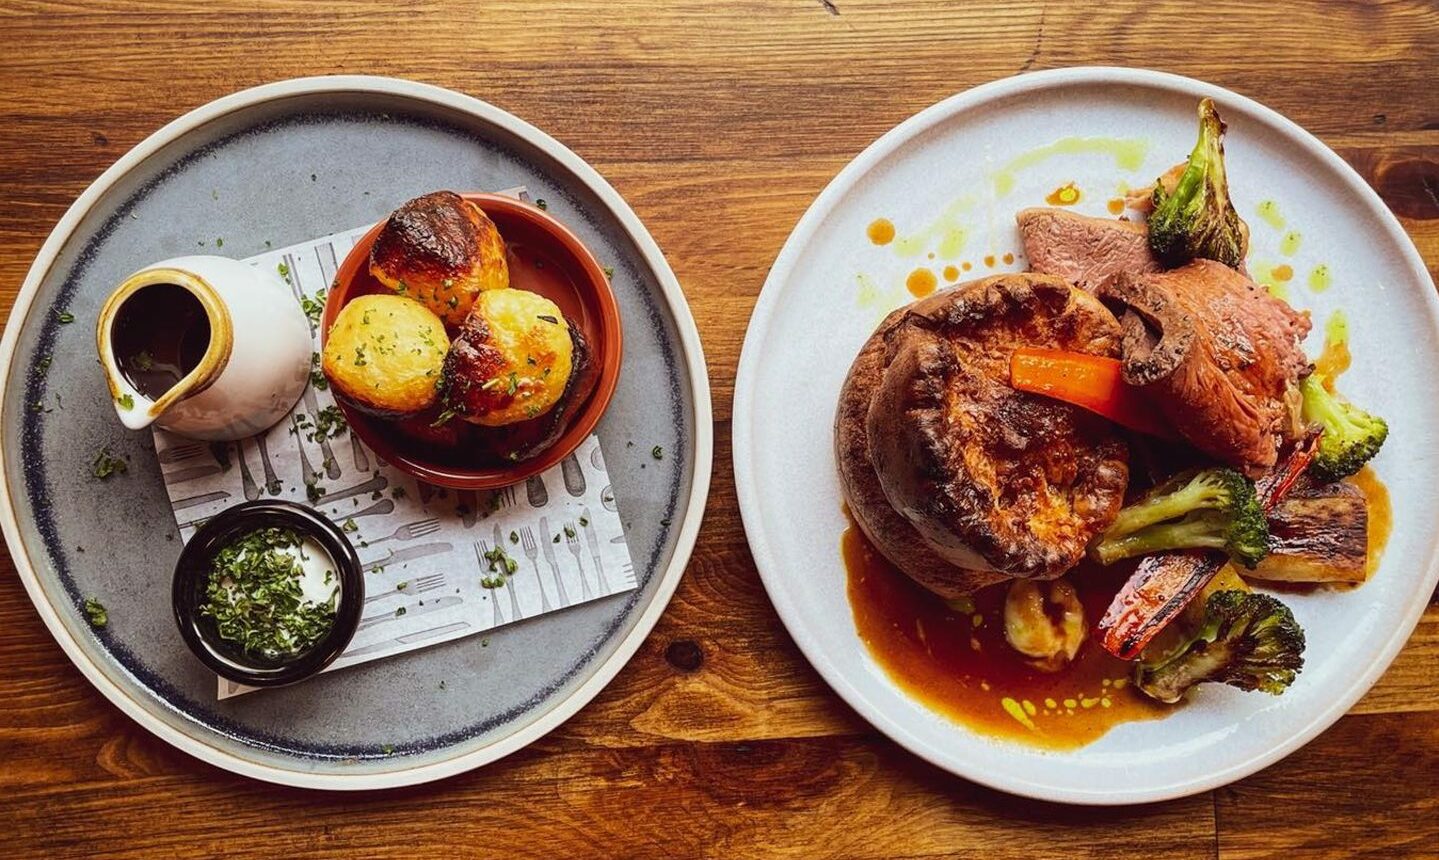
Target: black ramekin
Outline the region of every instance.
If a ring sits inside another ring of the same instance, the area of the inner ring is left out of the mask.
[[[302,680],[320,672],[340,654],[352,639],[360,620],[364,602],[363,567],[354,548],[341,529],[317,511],[286,501],[263,500],[243,503],[227,509],[207,521],[187,543],[176,566],[172,586],[173,610],[182,638],[197,657],[220,676],[248,686],[278,686]],[[270,527],[289,528],[302,537],[312,537],[334,560],[341,590],[331,630],[308,650],[274,662],[261,661],[244,655],[220,637],[214,621],[199,614],[214,557],[232,541],[258,529]]]

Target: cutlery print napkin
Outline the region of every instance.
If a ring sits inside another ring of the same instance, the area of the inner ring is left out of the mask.
[[[330,391],[310,385],[288,417],[264,433],[226,445],[198,442],[155,428],[155,446],[182,540],[189,540],[203,521],[246,499],[277,498],[311,505],[344,527],[365,566],[366,598],[362,621],[348,648],[326,672],[495,629],[503,625],[633,589],[637,582],[597,436],[591,435],[563,463],[521,484],[496,491],[456,491],[425,484],[385,463],[346,429],[329,428],[324,417],[336,414]],[[251,257],[245,262],[279,272],[300,297],[323,304],[323,294],[345,256],[369,225]],[[514,574],[502,577],[485,557],[498,546],[519,565]],[[218,678],[220,700],[254,690]],[[500,192],[524,197],[523,188]]]

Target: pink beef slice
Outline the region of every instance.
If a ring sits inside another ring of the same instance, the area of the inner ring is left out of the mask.
[[[1119,316],[1123,332],[1122,368],[1125,381],[1145,391],[1183,437],[1204,454],[1258,476],[1274,466],[1280,446],[1299,432],[1297,382],[1312,369],[1300,345],[1312,325],[1307,314],[1298,312],[1243,275],[1219,263],[1201,259],[1169,271],[1137,275],[1120,274],[1104,283],[1098,294]]]
[[[1160,271],[1162,267],[1149,251],[1146,227],[1142,224],[1128,221],[1087,216],[1056,208],[1037,207],[1021,210],[1016,216],[1026,256],[1033,271],[1061,277],[1092,293],[1104,282],[1120,272],[1136,275]]]

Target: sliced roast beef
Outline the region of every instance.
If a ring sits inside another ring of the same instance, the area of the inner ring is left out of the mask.
[[[1311,368],[1299,344],[1310,329],[1310,320],[1238,272],[1211,260],[1196,260],[1178,269],[1144,274],[1121,273],[1104,284],[1098,294],[1120,312],[1123,331],[1123,373],[1127,383],[1146,389],[1177,430],[1197,449],[1217,459],[1258,475],[1274,465],[1281,442],[1298,434],[1298,382]]]
[[[1105,280],[1121,272],[1133,275],[1159,271],[1161,267],[1150,251],[1146,229],[1141,223],[1080,215],[1063,209],[1039,207],[1021,210],[1016,216],[1026,256],[1033,271],[1057,276],[1093,293]]]

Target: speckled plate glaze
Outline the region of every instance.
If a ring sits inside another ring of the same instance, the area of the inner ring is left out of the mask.
[[[94,685],[131,718],[182,750],[235,772],[279,783],[333,789],[382,788],[432,780],[479,766],[523,747],[571,716],[603,687],[635,651],[666,605],[690,555],[708,489],[712,454],[711,406],[703,354],[683,293],[653,239],[614,189],[584,161],[536,128],[481,101],[436,87],[382,78],[346,76],[285,81],[229,95],[173,121],[125,155],[78,198],[45,243],[19,294],[0,346],[3,386],[0,520],[20,575],[36,607],[63,649]],[[404,200],[433,189],[481,190],[526,185],[614,271],[627,348],[617,393],[598,430],[640,581],[638,590],[473,637],[319,677],[301,684],[216,702],[214,677],[187,651],[169,614],[170,574],[181,547],[148,433],[128,434],[118,425],[94,359],[94,320],[102,300],[123,277],[147,263],[199,249],[240,257],[379,219]],[[101,483],[90,475],[90,461],[102,446],[129,458],[130,473]],[[92,594],[108,605],[109,627],[92,631],[79,607]],[[667,453],[660,462],[649,455],[655,444]]]
[[[1028,74],[986,85],[946,100],[905,121],[865,150],[832,181],[799,222],[771,270],[751,321],[739,366],[734,409],[734,466],[744,524],[763,582],[791,634],[827,682],[869,721],[907,748],[950,771],[986,785],[1045,800],[1095,804],[1148,802],[1200,792],[1246,776],[1294,751],[1339,718],[1377,680],[1410,635],[1439,579],[1434,481],[1439,402],[1426,394],[1439,370],[1439,299],[1422,260],[1394,216],[1350,166],[1302,128],[1249,98],[1191,79],[1140,70],[1081,68]],[[1288,283],[1293,303],[1312,312],[1318,328],[1307,344],[1317,354],[1325,322],[1337,308],[1347,312],[1354,363],[1339,385],[1389,421],[1391,437],[1374,464],[1392,494],[1394,531],[1375,576],[1358,590],[1285,597],[1307,632],[1307,666],[1289,692],[1277,698],[1208,684],[1165,720],[1121,724],[1087,747],[1060,753],[994,740],[948,720],[905,694],[871,658],[855,631],[838,544],[845,524],[834,460],[832,426],[839,386],[858,349],[886,311],[911,299],[904,285],[912,268],[945,266],[946,242],[974,267],[964,278],[1025,266],[1022,258],[1003,264],[1004,253],[1021,251],[1013,215],[1071,180],[1083,191],[1078,211],[1103,215],[1121,180],[1140,187],[1186,156],[1194,144],[1196,102],[1213,96],[1228,124],[1228,173],[1236,206],[1252,227],[1251,271],[1282,259],[1299,274]],[[919,232],[924,241],[880,247],[866,239],[866,226],[879,216],[893,220],[903,238]],[[1283,232],[1257,215],[1265,199],[1276,200],[1303,244],[1285,257]],[[1145,146],[1051,145],[1069,137],[1143,139]],[[1324,263],[1334,287],[1316,292],[1304,286],[1309,270]],[[962,229],[951,242],[946,229],[924,232],[952,215]],[[784,402],[784,421],[775,421],[771,404]]]

